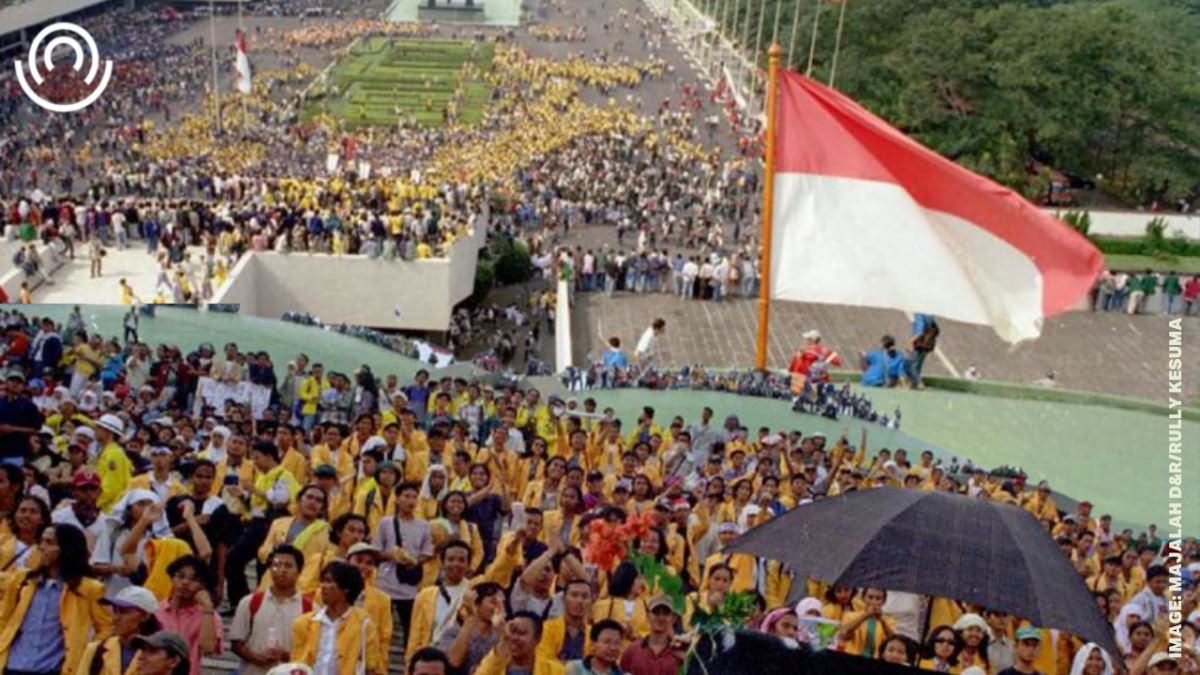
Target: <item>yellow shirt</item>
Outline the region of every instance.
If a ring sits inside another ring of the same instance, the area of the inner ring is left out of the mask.
[[[875,619],[869,619],[858,626],[855,630],[847,639],[843,640],[839,650],[854,655],[863,656],[869,642],[874,646],[869,658],[876,658],[879,648],[888,635],[882,624],[886,623],[892,633],[895,633],[895,620],[891,617],[885,614],[882,621]],[[846,614],[842,621],[844,625],[854,621],[863,613],[857,612]],[[873,626],[874,640],[869,640],[870,636],[869,630]]]
[[[97,466],[97,471],[101,480],[101,494],[97,501],[98,505],[103,511],[108,512],[127,492],[133,472],[133,466],[122,447],[113,442],[109,442],[101,451]]]

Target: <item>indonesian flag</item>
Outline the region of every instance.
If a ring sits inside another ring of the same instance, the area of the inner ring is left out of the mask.
[[[1043,318],[1068,310],[1084,297],[1102,269],[1102,256],[1084,237],[1003,186],[963,168],[910,139],[845,96],[795,72],[780,71],[769,288],[775,299],[888,308],[927,313],[975,324],[990,325],[1003,340],[1012,343],[1039,337]]]
[[[236,86],[237,90],[243,94],[250,94],[252,90],[252,74],[246,50],[245,38],[242,30],[238,28],[236,38],[237,55],[236,64],[236,71],[237,79]]]

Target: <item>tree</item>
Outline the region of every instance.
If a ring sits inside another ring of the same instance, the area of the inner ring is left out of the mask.
[[[1031,159],[1084,176],[1104,176],[1103,184],[1127,202],[1172,201],[1190,192],[1196,184],[1194,168],[1200,159],[1200,79],[1195,78],[1194,54],[1200,47],[1200,0],[954,0],[865,0],[849,6],[839,63],[838,88],[906,133],[954,160],[1031,196],[1037,188],[1029,169]],[[797,2],[802,46],[808,43],[815,5],[811,0],[780,0],[784,3],[780,36],[789,36]],[[834,40],[833,22],[822,19],[813,76],[827,81]],[[791,67],[803,71],[808,50],[799,48]],[[736,16],[725,27],[727,35],[741,25]],[[761,3],[747,4],[753,22]],[[773,18],[775,1],[767,1],[765,9]]]

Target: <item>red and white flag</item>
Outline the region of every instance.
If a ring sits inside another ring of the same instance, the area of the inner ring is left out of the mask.
[[[252,90],[252,74],[250,65],[247,54],[244,33],[238,28],[236,38],[237,57],[236,62],[236,89],[243,94],[249,94]]]
[[[1083,236],[1003,186],[959,166],[899,132],[849,98],[795,72],[781,71],[779,78],[770,288],[775,299],[899,309],[991,326],[1001,338],[1011,343],[1039,337],[1043,318],[1072,308],[1086,295],[1103,266],[1102,256]]]

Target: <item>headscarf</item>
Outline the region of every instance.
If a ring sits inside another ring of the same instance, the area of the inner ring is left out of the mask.
[[[817,598],[809,597],[800,601],[795,610],[798,620],[797,640],[802,643],[807,644],[815,649],[819,646],[820,639],[814,628],[814,620],[826,621],[822,611],[823,603]],[[816,615],[810,615],[813,611]]]
[[[1136,603],[1127,603],[1120,611],[1113,625],[1116,641],[1119,647],[1125,652],[1129,652],[1131,648],[1128,624],[1128,617],[1132,614],[1144,619],[1141,606]]]
[[[1083,675],[1085,665],[1092,651],[1098,649],[1104,662],[1104,668],[1101,675],[1113,675],[1114,672],[1111,657],[1100,647],[1094,643],[1088,643],[1076,653],[1071,666],[1070,675]]]
[[[439,505],[448,491],[449,476],[446,467],[441,464],[432,464],[428,469],[423,481],[419,495],[421,499],[435,499]],[[430,477],[435,472],[443,475],[443,485],[439,493],[436,495],[431,494],[430,481]]]
[[[227,456],[228,441],[232,433],[228,427],[220,425],[213,428],[209,445],[205,449],[200,456],[215,463],[225,460]],[[222,439],[222,444],[219,448],[214,446],[213,442],[219,435]]]
[[[773,610],[767,614],[762,623],[760,629],[762,633],[771,634],[772,626],[782,617],[791,613],[790,609],[784,607]]]
[[[989,640],[995,640],[994,635],[990,627],[980,615],[972,613],[968,613],[963,615],[953,624],[952,629],[956,631],[960,631],[973,626],[981,629]]]

